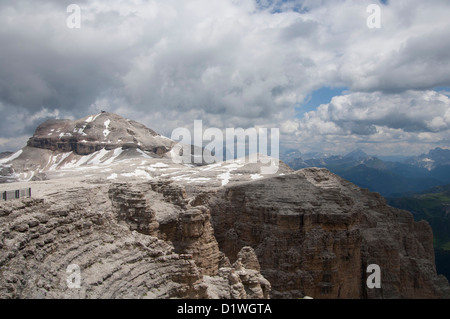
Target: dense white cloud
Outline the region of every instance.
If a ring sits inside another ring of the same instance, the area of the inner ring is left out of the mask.
[[[330,103],[319,106],[317,110],[306,113],[302,119],[297,120],[298,129],[295,133],[305,148],[318,150],[322,148],[329,151],[342,152],[351,147],[360,147],[378,152],[386,153],[386,151],[400,153],[405,152],[409,153],[413,150],[420,151],[424,146],[430,148],[442,141],[446,146],[450,138],[450,98],[446,95],[432,91],[407,91],[399,94],[384,94],[380,92],[367,93],[363,92],[334,97]]]
[[[436,86],[450,86],[449,29],[450,2],[446,1],[393,0],[382,6],[382,29],[368,29],[366,7],[374,0],[270,1],[199,0],[191,1],[169,0],[160,1],[132,0],[117,1],[95,0],[91,1],[18,0],[0,2],[0,41],[2,45],[0,57],[0,116],[9,121],[0,127],[0,137],[5,139],[30,134],[39,121],[50,116],[79,117],[104,109],[138,120],[167,136],[178,126],[192,127],[194,119],[202,119],[206,125],[222,128],[263,125],[280,128],[284,140],[297,143],[305,150],[329,146],[339,137],[340,149],[352,148],[356,142],[383,143],[375,139],[383,132],[385,138],[404,139],[422,150],[429,145],[446,142],[450,114],[439,106],[432,110],[426,102],[444,96],[432,91]],[[295,111],[313,91],[323,86],[348,87],[352,94],[335,98],[325,111],[323,106],[299,120],[295,120]],[[66,25],[66,6],[74,1],[81,6],[81,29],[68,29]],[[408,116],[397,115],[392,110],[400,105],[408,105]],[[299,137],[313,138],[316,143],[304,143]]]

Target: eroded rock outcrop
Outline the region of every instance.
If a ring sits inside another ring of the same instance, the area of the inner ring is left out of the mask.
[[[162,240],[172,243],[177,253],[191,256],[204,274],[211,275],[217,274],[219,262],[223,256],[219,249],[210,221],[210,211],[204,206],[191,207],[188,203],[184,189],[178,185],[174,185],[171,183],[151,182],[149,183],[142,183],[132,187],[128,184],[114,184],[109,191],[109,195],[113,204],[113,209],[117,214],[119,220],[124,220],[132,229],[144,234],[158,237]]]
[[[239,253],[239,257],[233,265],[230,264],[229,259],[225,257],[222,261],[221,267],[219,268],[218,275],[214,277],[206,277],[206,281],[210,284],[210,288],[209,293],[212,298],[221,299],[266,299],[270,297],[271,287],[270,282],[261,275],[259,269],[259,264],[254,250],[250,247],[243,247]]]
[[[206,285],[202,284],[202,275],[192,259],[186,259],[175,253],[169,244],[156,238],[131,231],[128,226],[120,225],[111,211],[109,202],[105,196],[105,189],[94,188],[60,192],[48,200],[28,200],[2,203],[0,209],[1,220],[0,261],[1,268],[0,293],[1,298],[134,298],[151,297],[155,298],[184,297],[200,298],[206,296]],[[77,264],[81,270],[81,289],[69,289],[66,280],[69,275],[66,271],[69,264]]]
[[[47,195],[45,199],[28,199],[0,203],[0,298],[201,298],[269,298],[270,285],[258,271],[241,266],[237,269],[219,268],[226,259],[219,249],[209,221],[209,210],[205,208],[184,206],[183,190],[179,187],[146,183],[138,185],[120,183],[115,185],[86,185],[86,187],[62,189]],[[70,288],[66,280],[73,274],[67,271],[71,264],[80,268],[81,288]],[[215,291],[223,291],[219,296]]]

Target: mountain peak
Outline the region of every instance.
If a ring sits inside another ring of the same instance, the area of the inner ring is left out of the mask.
[[[368,153],[367,155],[364,151],[360,149],[357,149],[351,152],[344,156],[347,157],[352,157],[356,159],[357,160],[363,159],[367,157],[368,157]]]
[[[151,129],[138,122],[128,119],[116,114],[102,111],[104,112],[87,116],[78,120],[56,119],[51,119],[39,125],[34,134],[26,144],[30,147],[39,148],[62,152],[73,152],[80,155],[88,155],[93,153],[102,149],[114,149],[119,147],[134,148],[152,152],[161,155],[169,151],[175,142],[161,136]]]
[[[450,150],[448,149],[443,149],[439,147],[436,148],[432,150],[430,150],[428,154],[431,156],[449,156],[450,154]]]

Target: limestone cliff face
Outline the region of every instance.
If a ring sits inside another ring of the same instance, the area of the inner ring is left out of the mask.
[[[190,207],[184,188],[168,182],[164,183],[152,182],[133,187],[127,184],[114,184],[108,192],[113,204],[113,210],[117,213],[119,220],[125,221],[131,229],[146,235],[151,235],[172,243],[177,253],[191,256],[204,274],[213,276],[217,274],[220,260],[225,256],[220,252],[210,221],[210,214],[208,209],[202,206]]]
[[[415,223],[410,213],[389,207],[381,196],[359,188],[325,170],[307,169],[295,173],[249,182],[235,183],[225,187],[198,187],[166,179],[156,179],[145,182],[111,182],[98,179],[72,186],[64,181],[35,182],[42,188],[56,184],[35,198],[0,203],[0,298],[300,298],[306,296],[317,298],[450,298],[449,283],[435,272],[431,227],[425,222]],[[381,289],[369,289],[366,284],[367,266],[375,263],[381,267]],[[73,264],[80,266],[82,283],[80,290],[67,287],[67,267]]]
[[[174,253],[173,248],[167,243],[156,238],[131,231],[128,226],[117,224],[104,189],[74,190],[70,192],[61,192],[51,200],[27,200],[2,204],[0,210],[1,220],[0,261],[1,269],[0,298],[136,298],[151,297],[155,298],[186,297],[200,298],[206,296],[206,286],[202,284],[201,275],[193,260]],[[69,289],[66,282],[69,275],[66,271],[70,264],[77,264],[81,271],[81,289]]]
[[[27,199],[0,203],[0,298],[203,298],[269,298],[270,284],[250,262],[248,270],[245,263],[230,264],[225,256],[220,252],[211,227],[208,208],[188,207],[183,188],[167,184],[155,184],[145,183],[137,185],[120,183],[116,184],[88,184],[83,187],[63,188],[38,199]],[[68,265],[78,265],[80,272],[81,288],[70,288],[66,281],[72,274],[67,272]],[[257,259],[253,251],[247,247],[242,253],[250,256],[245,259]]]
[[[426,222],[415,223],[410,213],[388,207],[381,196],[359,188],[325,170],[317,169],[306,169],[293,174],[224,188],[208,200],[216,237],[221,249],[232,262],[237,260],[242,247],[249,246],[255,250],[263,275],[272,284],[272,296],[276,298],[299,298],[306,295],[316,298],[436,298],[449,297],[449,286],[445,279],[436,275],[432,245],[432,230]],[[367,268],[371,264],[378,264],[382,269],[382,289],[370,289],[366,286]]]

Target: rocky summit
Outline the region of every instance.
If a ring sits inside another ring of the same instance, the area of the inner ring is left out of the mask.
[[[124,148],[137,148],[145,151],[149,151],[160,155],[169,152],[174,143],[166,138],[162,137],[154,131],[135,121],[129,120],[112,113],[102,112],[102,113],[84,118],[76,121],[64,120],[49,120],[39,126],[36,130],[35,134],[29,140],[27,144],[30,147],[46,149],[63,153],[66,152],[73,152],[79,155],[88,155],[93,153],[102,149],[111,150],[119,147]]]
[[[261,175],[262,161],[250,161],[248,157],[209,165],[175,164],[172,157],[177,154],[177,143],[140,124],[111,113],[100,113],[76,121],[64,120],[51,120],[41,124],[23,149],[0,157],[1,192],[32,188],[32,197],[0,201],[0,298],[212,298],[216,299],[301,298],[307,296],[320,299],[399,298],[450,298],[450,287],[446,279],[436,273],[431,228],[426,222],[415,222],[410,213],[390,207],[380,195],[360,188],[324,169],[311,168],[294,171],[280,161],[279,171],[271,175]],[[378,265],[381,270],[380,288],[370,288],[367,284],[369,265]]]

